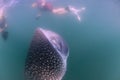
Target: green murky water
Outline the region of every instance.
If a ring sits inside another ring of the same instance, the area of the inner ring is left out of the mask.
[[[28,51],[29,45],[35,29],[38,27],[42,27],[53,30],[54,31],[58,33],[66,40],[68,44],[70,49],[70,53],[68,61],[68,66],[66,74],[63,80],[120,80],[120,4],[119,0],[66,0],[58,1],[56,0],[52,2],[57,5],[64,5],[68,4],[73,5],[78,7],[80,6],[84,6],[86,7],[86,11],[81,15],[82,20],[81,22],[77,21],[75,17],[72,15],[63,15],[59,16],[48,13],[44,13],[44,14],[39,20],[35,20],[35,17],[37,13],[37,9],[35,9],[31,8],[31,4],[34,0],[24,0],[14,7],[10,8],[7,12],[7,20],[8,26],[7,30],[9,33],[8,39],[5,42],[0,35],[0,80],[24,80],[24,64],[26,55]]]

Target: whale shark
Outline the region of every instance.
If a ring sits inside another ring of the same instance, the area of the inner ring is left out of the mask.
[[[60,35],[50,30],[41,28],[37,28],[35,31],[31,42],[30,45],[27,56],[26,55],[25,71],[25,76],[26,80],[62,80],[62,79],[64,76],[66,72],[67,68],[67,61],[69,54],[69,49],[67,44]]]

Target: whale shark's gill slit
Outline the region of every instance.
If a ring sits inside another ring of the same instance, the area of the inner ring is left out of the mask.
[[[36,30],[31,43],[30,46],[26,60],[25,68],[25,72],[26,78],[28,80],[61,80],[64,75],[66,71],[66,63],[67,57],[65,57],[64,55],[60,55],[64,53],[61,52],[58,52],[56,48],[55,49],[54,44],[49,41],[51,37],[51,36],[57,38],[59,38],[58,34],[54,33],[54,32],[47,37],[46,36],[45,34],[50,31],[48,30],[46,30],[39,28]],[[60,48],[64,48],[64,46],[58,45],[62,47]],[[68,54],[68,53],[69,52],[65,53]],[[65,58],[62,57],[64,56]]]

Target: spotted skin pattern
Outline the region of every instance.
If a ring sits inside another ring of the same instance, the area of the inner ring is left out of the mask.
[[[26,61],[25,68],[25,72],[26,80],[61,80],[64,75],[66,71],[66,60],[64,60],[64,59],[60,54],[53,46],[44,34],[40,28],[39,28],[36,30],[31,43],[30,46]]]

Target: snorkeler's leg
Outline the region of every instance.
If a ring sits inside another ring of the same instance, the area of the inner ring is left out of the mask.
[[[54,8],[52,11],[52,13],[57,14],[64,14],[68,12],[64,9],[66,8]]]

